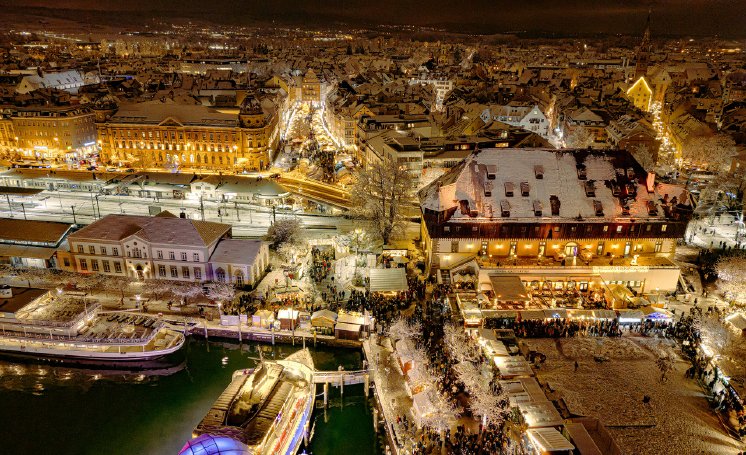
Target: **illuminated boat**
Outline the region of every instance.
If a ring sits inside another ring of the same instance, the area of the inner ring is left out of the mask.
[[[206,434],[215,437],[230,438],[245,445],[249,454],[286,455],[296,454],[303,440],[307,440],[311,413],[314,400],[313,363],[309,352],[305,349],[291,355],[283,360],[274,361],[264,360],[254,369],[236,371],[231,382],[194,430],[193,437],[199,438]]]
[[[182,333],[169,329],[162,321],[155,317],[122,313],[103,313],[98,303],[81,296],[51,292],[43,289],[2,286],[0,290],[0,354],[13,357],[24,357],[56,362],[103,365],[124,365],[135,368],[149,368],[151,363],[177,352],[184,344],[185,338]]]

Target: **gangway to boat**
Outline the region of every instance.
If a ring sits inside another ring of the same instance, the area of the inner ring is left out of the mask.
[[[371,378],[369,370],[357,370],[351,371],[340,370],[336,371],[313,371],[313,382],[317,384],[329,383],[338,384],[343,383],[346,385],[351,385],[369,382]]]
[[[347,371],[343,370],[331,371],[321,371],[313,370],[312,379],[315,384],[323,384],[323,401],[325,409],[328,405],[329,393],[329,384],[340,387],[340,393],[344,394],[344,385],[363,384],[366,398],[370,389],[370,384],[372,377],[369,370],[359,370]]]

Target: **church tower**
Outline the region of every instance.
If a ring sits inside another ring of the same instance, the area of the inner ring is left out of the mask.
[[[634,80],[639,80],[639,78],[644,77],[647,73],[651,48],[650,39],[650,28],[652,8],[650,8],[648,14],[645,29],[643,35],[642,41],[636,52],[636,63],[635,67]]]

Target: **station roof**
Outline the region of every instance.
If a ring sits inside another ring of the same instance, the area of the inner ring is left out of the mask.
[[[49,221],[28,220],[8,218],[0,218],[0,244],[4,243],[15,244],[28,242],[41,243],[56,246],[61,242],[73,226],[68,223]]]

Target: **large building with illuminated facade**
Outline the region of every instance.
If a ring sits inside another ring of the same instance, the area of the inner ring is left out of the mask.
[[[657,183],[626,151],[553,150],[549,149],[483,149],[474,153],[419,192],[423,220],[422,232],[431,270],[442,278],[450,278],[461,269],[477,270],[480,275],[503,275],[519,277],[526,286],[546,286],[562,288],[571,285],[586,293],[595,286],[623,285],[638,293],[665,292],[675,290],[679,280],[679,267],[672,261],[677,240],[682,239],[692,212],[689,197],[682,187]]]
[[[256,284],[263,276],[269,261],[268,245],[258,240],[232,239],[231,226],[227,224],[187,219],[176,217],[166,211],[156,216],[109,215],[68,236],[69,253],[59,252],[59,267],[65,270],[131,278],[140,280],[155,279],[198,282],[209,281],[230,282],[240,286]]]
[[[237,114],[221,112],[201,105],[182,105],[153,102],[140,103],[118,107],[101,102],[96,106],[98,138],[101,149],[102,163],[140,168],[158,168],[205,169],[228,172],[265,169],[270,163],[279,138],[278,129],[278,111],[248,94],[244,99]]]
[[[81,159],[96,152],[96,130],[93,111],[88,107],[76,105],[66,106],[43,106],[13,107],[0,113],[0,146],[17,159],[45,160],[61,162]]]

